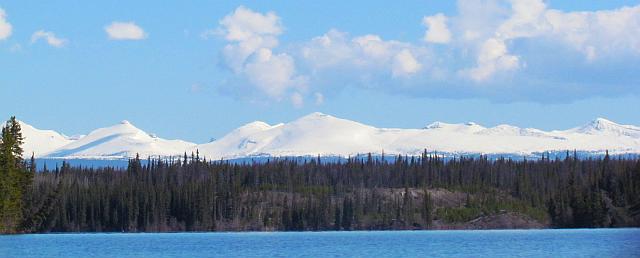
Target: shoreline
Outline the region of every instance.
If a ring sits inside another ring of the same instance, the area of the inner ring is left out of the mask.
[[[461,232],[465,231],[474,232],[489,232],[494,231],[498,232],[511,231],[542,231],[555,230],[559,231],[590,230],[640,230],[640,227],[609,227],[607,228],[507,228],[485,229],[404,229],[376,230],[330,230],[308,231],[177,231],[155,232],[93,232],[89,231],[85,232],[57,232],[33,233],[0,234],[0,237],[5,236],[32,235],[77,235],[81,234],[94,235],[103,234],[107,235],[124,234],[140,235],[143,234],[225,234],[248,233],[262,233],[266,234],[271,233],[337,233],[341,232],[350,233],[362,233],[366,232],[373,233],[398,232]]]

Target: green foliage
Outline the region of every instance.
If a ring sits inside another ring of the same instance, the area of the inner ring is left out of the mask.
[[[397,157],[393,163],[369,156],[364,159],[351,158],[343,162],[298,161],[277,158],[265,163],[249,163],[237,164],[224,161],[208,162],[200,159],[197,153],[174,160],[148,160],[144,162],[138,157],[131,159],[126,169],[73,167],[66,163],[52,170],[35,171],[35,161],[24,162],[20,146],[24,140],[18,122],[13,117],[3,126],[0,144],[0,233],[33,232],[124,232],[266,230],[368,230],[437,228],[445,223],[466,223],[479,217],[507,212],[519,213],[556,227],[619,227],[640,225],[640,160],[611,158],[579,160],[572,156],[562,160],[515,161],[508,159],[489,160],[485,157],[444,160],[438,156],[425,154],[420,157]]]
[[[423,200],[422,202],[423,206],[421,212],[422,217],[426,227],[430,227],[432,225],[434,209],[435,207],[433,203],[433,200],[431,195],[426,188],[424,189],[423,190]]]
[[[21,230],[19,227],[23,219],[25,193],[32,183],[34,172],[26,168],[26,165],[22,159],[23,151],[21,146],[24,140],[19,123],[15,117],[11,117],[2,128],[2,135],[0,141],[0,233],[15,233]]]
[[[145,164],[138,158],[132,159],[127,169],[103,168],[96,169],[71,167],[66,163],[63,167],[37,173],[33,190],[29,192],[31,201],[25,229],[41,232],[96,231],[122,232],[161,231],[296,230],[424,229],[438,227],[445,223],[466,223],[479,217],[507,212],[519,213],[542,222],[550,221],[554,227],[585,227],[636,226],[640,224],[632,215],[638,208],[637,199],[640,181],[638,159],[610,159],[518,161],[463,158],[445,161],[437,157],[408,158],[400,157],[394,163],[371,159],[321,163],[314,160],[303,162],[284,159],[274,159],[267,163],[235,164],[223,161],[205,162],[193,155],[177,160],[151,160]],[[459,198],[457,204],[446,203],[451,198]]]

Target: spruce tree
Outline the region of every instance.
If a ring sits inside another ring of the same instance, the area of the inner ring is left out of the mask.
[[[423,207],[422,211],[423,219],[426,228],[430,227],[432,225],[433,215],[432,215],[434,207],[431,195],[425,187],[423,190],[424,194],[423,201]]]
[[[24,168],[22,156],[23,151],[21,146],[24,140],[21,133],[21,128],[15,117],[11,117],[2,128],[2,138],[0,144],[0,232],[9,233],[17,232],[17,227],[22,219],[23,215],[23,194],[26,187],[31,184],[29,174]]]

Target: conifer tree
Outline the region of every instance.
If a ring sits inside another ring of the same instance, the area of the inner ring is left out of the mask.
[[[425,227],[430,227],[432,223],[433,217],[432,212],[433,214],[433,202],[431,196],[431,194],[427,191],[426,187],[425,189],[423,189],[424,194],[423,201],[423,209],[422,211],[423,219],[425,223]]]
[[[0,143],[0,232],[4,232],[11,233],[16,232],[23,214],[23,194],[26,187],[31,184],[31,177],[29,172],[24,170],[24,166],[22,156],[23,151],[21,146],[24,140],[21,131],[20,125],[15,117],[11,117],[2,128],[2,135]]]

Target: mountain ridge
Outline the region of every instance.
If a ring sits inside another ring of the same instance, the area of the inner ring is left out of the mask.
[[[25,156],[34,153],[36,157],[44,158],[105,159],[129,158],[138,154],[143,157],[149,156],[160,157],[180,156],[186,153],[197,152],[208,159],[223,159],[259,156],[350,156],[367,153],[381,153],[411,155],[420,155],[425,149],[442,153],[509,154],[520,155],[529,155],[540,152],[574,150],[598,153],[607,151],[618,154],[633,153],[640,154],[640,127],[632,125],[622,125],[603,118],[597,118],[583,125],[565,130],[546,131],[533,128],[525,128],[504,124],[488,128],[472,122],[455,124],[436,122],[419,129],[378,128],[358,122],[315,112],[289,122],[272,125],[259,121],[248,123],[235,129],[218,139],[208,143],[198,144],[180,140],[167,140],[141,130],[126,120],[112,126],[96,129],[84,136],[72,138],[51,130],[39,130],[23,122],[25,138]]]

